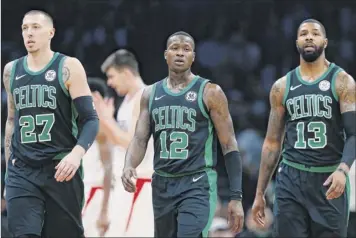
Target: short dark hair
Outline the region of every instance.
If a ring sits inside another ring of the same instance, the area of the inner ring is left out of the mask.
[[[88,84],[91,91],[92,92],[97,92],[103,97],[107,97],[109,94],[109,88],[106,83],[105,80],[102,79],[97,77],[89,77],[88,80]]]
[[[321,30],[325,37],[326,37],[326,31],[324,25],[319,21],[315,19],[309,18],[311,19],[307,19],[305,20],[299,25],[297,33],[299,34],[299,31],[302,24],[307,23],[314,23],[318,24],[321,28]]]
[[[168,47],[170,39],[175,36],[185,36],[191,38],[191,39],[193,43],[193,48],[195,48],[195,41],[193,37],[188,33],[183,31],[179,31],[177,32],[176,32],[170,35],[167,40],[166,45],[166,47]]]
[[[104,73],[111,67],[119,68],[126,67],[130,69],[134,74],[139,74],[139,69],[138,62],[134,54],[131,52],[125,49],[119,49],[107,57],[106,59],[101,66],[101,71]]]
[[[52,25],[54,25],[54,22],[52,16],[50,14],[43,10],[39,10],[35,9],[36,10],[31,10],[27,12],[26,12],[24,16],[30,15],[41,14],[45,16]]]

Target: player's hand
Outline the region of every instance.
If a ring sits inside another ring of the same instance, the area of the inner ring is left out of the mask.
[[[115,108],[114,105],[114,99],[112,98],[103,98],[100,93],[96,92],[94,92],[93,95],[93,99],[99,119],[103,119],[112,118],[114,113]]]
[[[138,179],[137,178],[137,174],[135,169],[131,167],[129,168],[124,168],[124,170],[121,178],[122,180],[123,185],[126,191],[131,193],[136,191],[136,185],[132,178]]]
[[[228,223],[232,232],[236,234],[237,233],[241,232],[244,225],[244,213],[241,201],[233,200],[231,200],[228,205]]]
[[[265,197],[262,195],[256,195],[252,208],[252,213],[254,221],[260,226],[263,227],[265,224],[265,210],[266,204]]]
[[[54,168],[57,170],[54,177],[59,182],[67,181],[71,180],[74,176],[78,168],[79,168],[82,157],[82,154],[77,152],[74,150],[71,152],[61,160],[61,162]]]
[[[97,221],[97,227],[99,231],[99,235],[100,237],[104,237],[108,229],[109,229],[110,223],[107,212],[103,211],[102,211]]]
[[[324,183],[323,185],[325,186],[329,186],[331,182],[331,185],[327,191],[326,194],[327,199],[329,200],[337,198],[341,196],[341,194],[343,194],[345,187],[346,181],[346,177],[344,173],[340,171],[336,170],[338,171],[333,172]]]

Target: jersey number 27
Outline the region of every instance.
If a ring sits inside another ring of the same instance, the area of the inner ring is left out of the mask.
[[[36,115],[35,118],[32,115],[22,116],[19,119],[19,125],[21,126],[20,133],[21,139],[21,143],[31,143],[42,142],[51,141],[51,136],[50,132],[52,128],[55,121],[55,118],[53,113],[49,114],[44,114]],[[37,135],[35,132],[36,126],[43,126],[42,132]]]

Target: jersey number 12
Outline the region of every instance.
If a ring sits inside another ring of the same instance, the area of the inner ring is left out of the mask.
[[[188,142],[189,138],[186,132],[172,132],[169,137],[169,142],[171,142],[169,147],[169,151],[168,152],[167,145],[167,133],[168,132],[164,131],[160,133],[160,141],[161,145],[160,158],[165,159],[187,159],[188,157],[188,149],[186,149],[188,146]]]
[[[32,115],[22,116],[20,117],[19,122],[20,127],[21,125],[20,133],[21,139],[21,143],[31,143],[42,142],[51,141],[51,136],[50,132],[54,124],[55,120],[54,114],[50,114],[44,114],[36,115],[35,119]],[[34,132],[36,128],[36,126],[43,126],[42,132],[38,135]]]
[[[324,122],[317,121],[319,122],[308,122],[310,123],[302,122],[298,122],[296,126],[297,134],[297,140],[295,143],[294,147],[297,149],[306,149],[308,144],[308,148],[315,149],[319,149],[323,148],[327,145],[326,126]],[[307,124],[307,132],[312,133],[314,133],[314,137],[312,138],[305,139],[305,124]]]

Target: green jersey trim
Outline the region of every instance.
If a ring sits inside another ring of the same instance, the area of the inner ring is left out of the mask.
[[[64,60],[68,57],[63,57],[60,61],[59,63],[58,76],[59,83],[63,91],[66,95],[67,96],[69,96],[69,92],[67,88],[65,86],[63,79],[63,68]]]
[[[209,116],[204,107],[204,103],[203,96],[204,89],[209,80],[204,80],[206,81],[202,82],[199,90],[198,97],[198,101],[199,107],[201,111],[204,116],[208,121],[208,132],[209,134],[207,139],[205,143],[205,161],[206,167],[212,167],[213,163],[213,154],[212,150],[213,148],[213,125]]]
[[[288,72],[286,76],[286,86],[283,98],[282,105],[285,105],[285,103],[287,99],[289,92],[290,86],[291,76],[291,72]]]
[[[206,85],[209,81],[210,80],[204,80],[206,81],[202,82],[198,93],[198,101],[199,107],[201,111],[204,116],[205,117],[210,120],[210,118],[204,107],[204,103],[203,99],[204,89]]]
[[[291,167],[295,168],[299,170],[310,172],[319,173],[331,173],[335,171],[337,169],[338,165],[326,166],[312,167],[314,166],[308,166],[301,164],[289,161],[284,158],[282,159],[282,163],[283,163]]]
[[[51,60],[50,61],[42,70],[38,71],[35,72],[30,70],[28,67],[27,60],[28,56],[24,56],[26,57],[23,59],[23,65],[24,69],[28,74],[33,75],[37,75],[41,74],[48,69],[51,65],[56,59],[59,55],[59,53],[57,52],[55,52]]]
[[[10,86],[10,90],[12,94],[13,88],[12,90],[13,82],[15,77],[16,67],[18,60],[15,60],[12,66],[10,76],[9,82]]]
[[[315,80],[312,82],[310,82],[303,80],[300,72],[300,66],[298,66],[296,70],[296,74],[298,79],[302,84],[309,85],[313,85],[319,82],[324,79],[333,68],[334,68],[335,64],[333,63],[331,63],[327,70],[316,80]]]
[[[180,96],[186,93],[186,92],[192,88],[199,78],[199,77],[197,74],[192,81],[181,91],[177,93],[175,93],[169,90],[167,86],[167,83],[168,77],[163,80],[163,88],[166,93],[172,96]]]
[[[339,68],[334,74],[332,77],[331,82],[331,87],[332,93],[336,101],[339,101],[339,98],[336,91],[336,80],[337,76],[339,73],[340,72],[344,70],[341,68]]]
[[[155,95],[156,85],[156,83],[152,85],[152,89],[149,99],[149,112],[151,112],[151,110],[153,99]]]
[[[206,237],[208,237],[209,230],[210,228],[214,217],[217,204],[217,200],[218,196],[217,191],[217,172],[213,170],[209,170],[211,171],[206,171],[207,177],[208,175],[209,187],[209,218],[207,223],[205,227],[202,232],[202,236],[205,238]]]
[[[194,171],[184,173],[174,174],[169,173],[159,170],[155,170],[154,172],[158,175],[162,177],[180,177],[192,175],[198,173],[205,171],[209,171],[213,169],[211,168],[205,168],[201,169]]]

